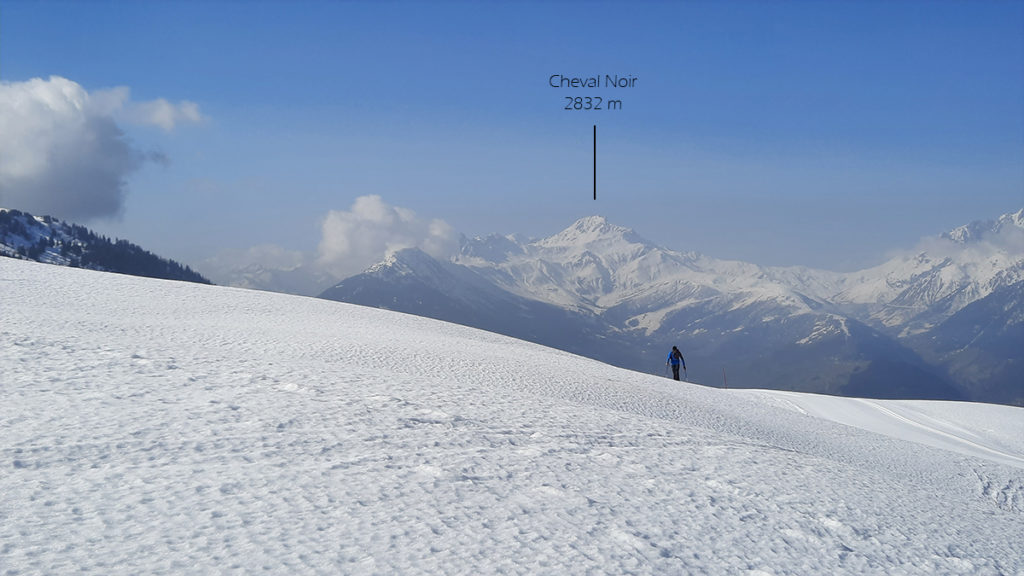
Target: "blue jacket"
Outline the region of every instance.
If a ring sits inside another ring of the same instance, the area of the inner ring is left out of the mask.
[[[673,365],[681,365],[685,370],[685,361],[682,356],[681,352],[674,350],[669,353],[667,361]]]

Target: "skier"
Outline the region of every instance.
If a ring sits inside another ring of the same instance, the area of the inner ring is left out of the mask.
[[[686,370],[685,361],[681,353],[676,346],[673,346],[666,363],[666,366],[671,365],[674,379],[680,381],[679,372],[681,366],[683,370],[684,380],[686,376]]]

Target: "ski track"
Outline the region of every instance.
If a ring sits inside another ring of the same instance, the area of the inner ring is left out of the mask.
[[[1004,459],[1020,459],[1022,439],[1010,432],[971,437],[934,410],[928,423],[888,404],[860,402],[898,426],[962,441],[970,453],[952,452],[849,426],[779,404],[800,405],[799,395],[724,391],[643,375],[496,335],[409,316],[298,297],[141,279],[0,259],[0,352],[0,574],[134,573],[475,574],[1018,574],[1024,572],[1024,472]]]
[[[1017,441],[995,435],[984,419],[972,414],[967,417],[978,429],[972,430],[956,423],[963,416],[957,412],[971,411],[968,403],[933,401],[903,401],[855,399],[771,390],[738,390],[734,392],[749,397],[765,399],[803,414],[822,418],[889,436],[908,440],[1024,469],[1024,453],[1020,439],[1024,437],[1024,421],[1014,407],[974,404],[983,407],[987,417],[1002,417],[999,429],[1010,430]],[[868,412],[858,411],[858,406],[869,408]]]
[[[951,440],[953,445],[961,444],[965,446],[965,452],[987,458],[1010,465],[1024,468],[1024,457],[1011,454],[985,446],[977,441],[968,438],[974,435],[962,428],[956,432],[947,432],[941,428],[951,426],[947,421],[936,425],[927,424],[922,421],[923,416],[917,419],[898,413],[893,409],[888,408],[875,401],[861,400],[860,401],[895,419],[921,429],[927,433],[940,436],[944,440]]]

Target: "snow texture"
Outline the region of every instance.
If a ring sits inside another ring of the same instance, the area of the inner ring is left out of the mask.
[[[0,258],[0,574],[356,573],[361,574],[1022,574],[1024,565],[1024,409],[976,404],[866,401],[778,392],[719,390],[628,371],[505,337],[423,318],[308,298],[123,276]]]

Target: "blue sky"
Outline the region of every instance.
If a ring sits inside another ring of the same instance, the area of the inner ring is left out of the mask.
[[[93,216],[88,225],[190,263],[260,244],[313,255],[323,243],[322,223],[329,211],[349,211],[358,197],[377,195],[389,206],[413,210],[420,220],[440,219],[464,235],[519,232],[531,236],[551,235],[584,215],[601,214],[666,247],[767,264],[851,269],[881,262],[887,251],[912,246],[918,238],[1024,207],[1024,2],[563,2],[547,3],[309,2],[135,2],[37,3],[0,1],[0,81],[11,85],[60,75],[93,95],[118,87],[129,88],[131,102],[195,103],[202,121],[138,121],[140,112],[113,117],[131,150],[158,158],[123,168],[122,209],[113,217]],[[552,76],[636,75],[635,88],[557,89],[547,86]],[[622,110],[564,111],[565,95],[621,99]],[[591,129],[598,125],[598,201],[591,200]]]

